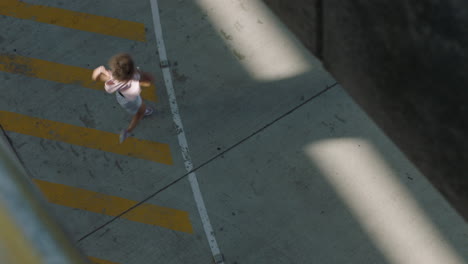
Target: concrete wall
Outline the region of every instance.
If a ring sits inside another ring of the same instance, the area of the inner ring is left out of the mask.
[[[463,0],[396,0],[392,1],[338,0],[264,0],[310,50],[319,57],[327,68],[355,100],[445,196],[464,218],[468,220],[468,104],[468,2]]]

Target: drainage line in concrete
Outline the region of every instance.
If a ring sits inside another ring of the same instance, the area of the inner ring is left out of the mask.
[[[287,116],[294,112],[309,102],[323,94],[337,85],[339,83],[335,83],[334,85],[328,86],[323,90],[318,93],[292,109],[277,118],[264,126],[238,142],[210,159],[206,161],[197,167],[192,170],[196,171],[201,168],[210,163],[221,156],[225,154],[229,151],[240,145],[251,138],[263,131],[277,122]]]
[[[285,117],[289,115],[297,110],[314,99],[318,97],[334,87],[339,83],[335,83],[334,85],[328,86],[323,90],[318,93],[287,112],[283,114],[277,118],[240,141],[213,157],[193,169],[170,183],[164,187],[157,191],[138,203],[116,216],[112,219],[93,230],[79,239],[78,238],[78,242],[82,241],[114,221],[132,210],[150,200],[163,191],[174,185],[192,173],[193,173],[225,154],[266,129]]]

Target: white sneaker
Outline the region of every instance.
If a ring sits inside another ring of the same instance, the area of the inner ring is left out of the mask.
[[[146,107],[146,109],[144,115],[145,116],[147,116],[151,115],[154,111],[151,107]]]
[[[120,134],[119,138],[119,142],[122,143],[129,137],[129,131],[128,133],[127,129],[123,129]]]

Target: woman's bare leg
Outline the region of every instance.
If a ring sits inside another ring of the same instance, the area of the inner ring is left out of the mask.
[[[133,117],[129,126],[127,129],[128,132],[130,132],[134,130],[138,123],[144,116],[145,110],[146,110],[146,106],[144,102],[143,101],[138,111]]]

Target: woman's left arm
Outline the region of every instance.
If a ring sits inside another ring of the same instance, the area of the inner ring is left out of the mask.
[[[152,83],[154,83],[154,77],[152,76],[148,73],[140,71],[140,86],[144,87],[148,87],[151,86]]]

